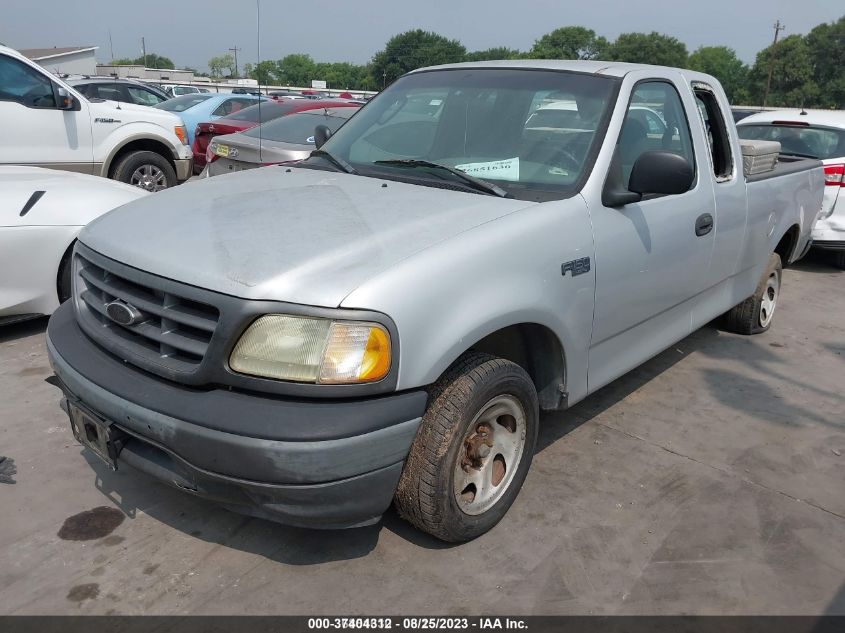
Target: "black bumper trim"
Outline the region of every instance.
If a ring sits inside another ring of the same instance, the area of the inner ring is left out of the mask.
[[[833,251],[845,251],[845,241],[818,241],[814,240],[812,244],[813,247],[820,250]]]

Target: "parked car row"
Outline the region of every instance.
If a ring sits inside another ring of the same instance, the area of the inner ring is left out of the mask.
[[[199,123],[196,128],[192,146],[195,173],[201,173],[208,162],[216,160],[221,154],[209,151],[209,142],[217,136],[233,134],[257,127],[260,131],[270,122],[297,113],[313,110],[324,111],[328,109],[338,110],[345,108],[351,112],[359,109],[359,105],[351,102],[328,100],[288,100],[284,99],[263,102],[227,116],[211,121]],[[313,137],[313,133],[305,138]],[[312,140],[308,145],[314,145]],[[341,120],[336,118],[332,121]]]

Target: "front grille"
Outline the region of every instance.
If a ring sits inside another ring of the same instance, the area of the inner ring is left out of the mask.
[[[146,274],[128,276],[125,267],[93,254],[85,249],[77,248],[75,255],[74,293],[80,323],[88,333],[106,347],[126,352],[128,357],[170,372],[189,373],[195,371],[205,356],[219,320],[219,311],[216,307],[190,299],[179,293],[178,286],[174,282]],[[139,312],[131,325],[121,325],[108,316],[107,305],[116,301],[131,306]]]

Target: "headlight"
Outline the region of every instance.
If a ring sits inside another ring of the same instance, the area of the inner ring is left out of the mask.
[[[229,359],[230,367],[236,372],[281,380],[327,384],[347,384],[373,382],[386,377],[391,365],[390,335],[383,326],[373,323],[353,322],[283,315],[265,315],[253,322],[237,343]]]
[[[174,133],[184,145],[188,145],[188,139],[186,127],[183,125],[174,127]]]

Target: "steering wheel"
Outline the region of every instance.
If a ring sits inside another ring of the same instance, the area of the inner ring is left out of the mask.
[[[548,160],[549,170],[558,167],[567,171],[574,172],[579,172],[581,168],[581,161],[570,151],[566,148],[561,148]]]

